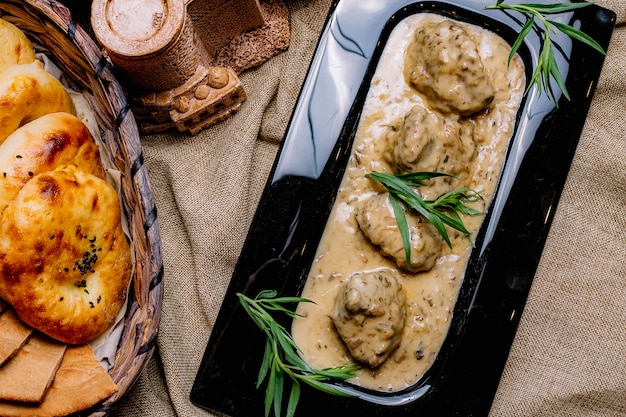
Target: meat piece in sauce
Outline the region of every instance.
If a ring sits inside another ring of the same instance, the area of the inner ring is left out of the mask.
[[[402,287],[390,270],[379,270],[371,272],[359,272],[351,275],[345,285],[340,290],[336,298],[331,318],[339,334],[355,360],[375,368],[384,362],[400,343],[406,315],[405,308],[405,296]]]
[[[407,224],[409,228],[410,240],[410,264],[407,264],[406,254],[402,239],[393,210],[389,201],[389,194],[385,192],[376,195],[368,199],[356,209],[356,220],[362,232],[372,243],[380,248],[380,252],[385,256],[393,258],[398,266],[411,272],[417,272],[432,269],[442,249],[442,239],[432,224],[427,221],[421,216],[410,213],[406,213]]]
[[[476,45],[463,28],[447,19],[438,23],[430,23],[416,31],[413,39],[408,48],[405,66],[405,77],[410,84],[427,98],[431,106],[446,114],[454,113],[463,116],[467,116],[487,108],[494,99],[495,90],[486,73]]]
[[[413,106],[409,112],[396,129],[391,131],[389,138],[391,150],[386,157],[399,173],[416,172],[438,172],[453,175],[456,179],[449,177],[440,177],[430,181],[430,185],[440,184],[444,187],[433,191],[435,195],[427,195],[426,198],[435,198],[453,188],[466,184],[470,176],[475,152],[475,145],[469,129],[461,123],[443,118],[420,106]]]

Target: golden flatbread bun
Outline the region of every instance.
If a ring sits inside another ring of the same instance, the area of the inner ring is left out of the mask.
[[[19,64],[9,65],[0,71],[0,144],[10,134],[23,124],[49,113],[61,111],[76,114],[75,106],[69,94],[58,80],[46,71],[40,61],[37,60],[29,64]]]
[[[0,70],[5,67],[12,64],[25,64],[33,62],[36,58],[32,44],[21,30],[9,22],[0,18],[0,43],[3,47],[0,56]]]
[[[129,246],[121,226],[120,202],[116,191],[104,180],[80,170],[74,165],[68,165],[35,176],[25,184],[14,200],[9,203],[0,216],[0,296],[12,304],[19,317],[29,325],[58,340],[71,344],[80,344],[95,338],[111,326],[125,301],[131,272],[131,259]]]
[[[95,175],[101,178],[105,178],[105,173],[98,147],[86,125],[77,117],[71,114],[62,112],[48,114],[26,124],[8,136],[0,148],[0,212],[9,202],[13,200],[19,191],[33,176],[43,172],[50,171],[61,165],[75,163],[81,170]]]
[[[41,403],[36,405],[4,401],[0,401],[0,416],[7,417],[56,417],[70,415],[89,408],[116,393],[118,389],[115,383],[95,357],[89,345],[81,345],[68,347],[53,382]]]

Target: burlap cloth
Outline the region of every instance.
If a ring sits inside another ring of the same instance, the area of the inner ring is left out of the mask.
[[[189,393],[234,266],[291,113],[331,1],[327,0],[288,0],[293,33],[289,50],[241,76],[249,97],[237,116],[194,136],[165,134],[143,137],[143,151],[158,209],[165,271],[165,290],[157,353],[112,416],[211,416],[189,402]],[[503,377],[492,408],[491,417],[550,416],[626,416],[626,183],[626,0],[603,0],[598,3],[618,13],[617,25],[586,125],[574,160]]]

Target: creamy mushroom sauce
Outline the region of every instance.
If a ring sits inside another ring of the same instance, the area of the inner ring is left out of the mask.
[[[296,311],[302,316],[293,321],[292,334],[307,363],[316,368],[326,368],[354,361],[338,334],[330,318],[338,291],[349,276],[356,272],[389,269],[396,271],[406,295],[406,318],[400,345],[383,364],[374,369],[364,366],[350,382],[375,390],[396,391],[414,384],[432,365],[446,336],[471,249],[470,241],[461,234],[449,229],[453,250],[445,245],[434,267],[430,271],[409,274],[399,269],[394,261],[381,255],[378,249],[365,238],[355,219],[355,204],[383,190],[364,175],[372,171],[391,172],[384,156],[390,147],[385,138],[391,126],[406,115],[414,105],[426,106],[422,97],[408,85],[404,77],[405,53],[416,29],[428,22],[438,22],[446,18],[438,15],[425,13],[410,16],[396,26],[385,47],[372,81],[357,131],[351,157],[302,294],[316,303],[300,303]],[[458,118],[459,122],[472,129],[475,145],[475,155],[468,187],[482,191],[485,208],[491,199],[499,178],[505,153],[510,139],[525,86],[523,62],[516,56],[508,66],[509,44],[493,33],[472,25],[456,22],[462,26],[476,44],[486,72],[495,90],[495,97],[489,110],[468,118]],[[462,218],[466,226],[475,237],[484,216]]]

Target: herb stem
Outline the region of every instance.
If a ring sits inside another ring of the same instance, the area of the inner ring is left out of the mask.
[[[345,380],[354,377],[354,372],[360,368],[357,364],[349,363],[335,367],[320,370],[310,367],[300,356],[300,350],[289,332],[272,317],[271,311],[281,312],[294,319],[298,317],[296,313],[286,308],[284,305],[301,302],[313,302],[305,298],[297,297],[277,297],[277,292],[272,290],[263,290],[254,298],[250,298],[241,293],[237,293],[241,305],[260,330],[266,334],[266,341],[262,362],[257,379],[257,388],[267,381],[265,400],[265,416],[268,417],[272,409],[276,417],[282,416],[283,394],[287,387],[285,383],[287,378],[291,381],[291,388],[287,404],[286,417],[293,417],[300,397],[300,383],[304,383],[314,388],[333,395],[348,396],[346,393],[324,382],[335,380]]]
[[[573,39],[577,40],[591,47],[605,56],[606,51],[591,37],[573,26],[548,19],[546,15],[558,14],[572,11],[594,4],[589,2],[542,4],[527,3],[515,4],[507,4],[502,0],[497,0],[496,4],[488,6],[485,9],[495,9],[516,11],[526,16],[526,22],[522,27],[516,40],[512,46],[509,58],[509,64],[526,37],[534,27],[538,32],[542,43],[536,66],[529,84],[525,92],[526,95],[532,86],[536,85],[540,94],[545,90],[556,103],[556,98],[550,80],[554,80],[566,99],[571,100],[570,96],[558,66],[554,51],[554,43],[551,35],[556,34],[557,30]]]

